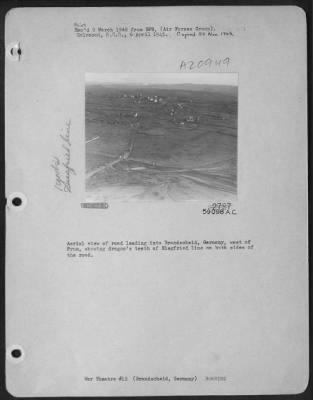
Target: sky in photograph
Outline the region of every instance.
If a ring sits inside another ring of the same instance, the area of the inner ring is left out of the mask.
[[[162,74],[148,73],[134,73],[126,74],[114,73],[110,74],[104,73],[86,73],[86,83],[111,84],[142,84],[146,85],[159,84],[188,84],[227,85],[238,86],[238,73],[166,73]]]

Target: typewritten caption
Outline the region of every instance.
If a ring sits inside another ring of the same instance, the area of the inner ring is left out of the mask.
[[[104,40],[117,39],[127,39],[131,40],[142,39],[181,39],[186,40],[198,39],[231,38],[235,36],[233,29],[220,29],[213,25],[201,26],[140,26],[136,27],[130,26],[96,26],[90,25],[84,22],[74,22],[73,29],[76,38],[85,39],[100,39]],[[203,69],[226,69],[231,65],[231,60],[228,56],[215,58],[213,54],[197,60],[180,60],[178,67],[178,71],[185,71]]]
[[[101,376],[84,376],[84,381],[90,383],[106,383],[123,382],[127,382],[131,381],[137,383],[142,382],[146,382],[155,383],[153,382],[168,383],[172,382],[179,383],[196,383],[200,381],[215,382],[224,382],[227,380],[227,376],[205,376],[201,377],[193,376],[141,376],[135,375],[131,376]]]
[[[176,25],[168,26],[131,26],[127,25],[115,26],[102,26],[89,24],[83,21],[79,22],[78,21],[73,24],[73,31],[76,37],[84,39],[86,38],[103,39],[143,39],[156,38],[163,39],[174,38],[186,40],[189,40],[197,38],[202,38],[206,39],[223,37],[224,38],[231,38],[235,36],[234,31],[228,27],[222,29],[212,24],[204,26],[174,26]]]
[[[177,252],[186,252],[225,251],[252,251],[255,247],[251,239],[240,240],[176,240],[172,241],[168,240],[156,240],[142,241],[138,240],[134,241],[129,240],[111,241],[66,241],[66,253],[67,257],[93,257],[97,256],[101,253],[115,253],[119,254],[129,252],[139,253],[156,252],[170,253]]]

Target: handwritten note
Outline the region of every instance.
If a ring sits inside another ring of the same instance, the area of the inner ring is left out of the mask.
[[[61,144],[61,150],[62,154],[60,157],[56,156],[53,156],[51,167],[55,173],[55,182],[54,187],[58,190],[64,192],[72,192],[71,179],[71,175],[77,175],[74,169],[71,165],[71,149],[72,145],[70,137],[71,133],[71,120],[69,119],[66,123],[64,129],[63,127],[59,136]]]
[[[209,68],[214,67],[218,68],[219,67],[227,67],[229,66],[231,61],[229,57],[222,58],[216,59],[209,57],[205,59],[195,60],[183,60],[181,61],[179,66],[179,70],[189,70],[200,69],[205,67]]]

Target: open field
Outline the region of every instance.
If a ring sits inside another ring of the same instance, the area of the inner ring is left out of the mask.
[[[119,85],[87,84],[86,89],[86,201],[131,200],[167,200],[171,201],[192,200],[219,200],[234,199],[237,191],[237,87],[231,86],[183,84],[175,85]]]

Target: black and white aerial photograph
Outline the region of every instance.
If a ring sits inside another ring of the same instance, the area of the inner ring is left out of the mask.
[[[143,74],[113,74],[87,73],[85,83],[85,110],[86,202],[129,201],[166,201],[175,202],[196,200],[213,201],[230,201],[237,198],[237,145],[238,75],[233,73]]]

